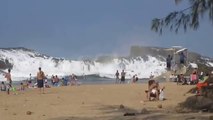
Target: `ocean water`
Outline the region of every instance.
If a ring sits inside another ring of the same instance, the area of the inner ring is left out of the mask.
[[[105,81],[105,78],[109,78],[113,79],[117,70],[120,72],[125,69],[126,74],[126,78],[130,79],[133,75],[138,74],[136,75],[140,78],[147,78],[149,77],[151,73],[156,76],[160,75],[164,72],[165,72],[166,65],[165,64],[165,60],[161,59],[157,59],[157,58],[152,56],[148,56],[145,58],[140,57],[128,58],[118,58],[106,59],[100,60],[95,58],[91,60],[70,60],[66,59],[49,57],[38,53],[37,52],[20,50],[8,50],[0,49],[0,58],[2,61],[9,62],[11,65],[11,73],[13,81],[20,81],[28,78],[31,73],[33,75],[31,76],[36,76],[37,71],[38,73],[38,68],[41,67],[45,74],[49,76],[54,75],[63,76],[70,75],[73,73],[79,76],[86,75],[98,75],[102,81]],[[3,75],[7,70],[8,69],[4,69],[0,70],[0,80],[4,80],[5,79]]]
[[[78,81],[82,84],[115,84],[116,83],[116,79],[115,78],[111,78],[101,77],[90,75],[91,76],[79,77]],[[144,78],[142,79],[140,79],[136,82],[139,83],[145,83],[149,80]],[[125,81],[126,84],[131,83],[131,79],[127,78]]]
[[[95,85],[100,84],[98,85],[107,84],[119,84],[121,83],[116,83],[116,79],[114,78],[112,78],[100,77],[96,75],[90,75],[86,76],[77,76],[77,80],[79,85],[92,85],[97,84]],[[18,81],[13,81],[13,85],[15,86],[19,86],[21,82],[22,83],[23,83],[27,81],[28,80],[30,79],[24,79],[26,80]],[[141,79],[139,77],[139,80],[135,83],[147,83],[148,81],[149,80],[145,78]],[[131,83],[131,79],[127,79],[129,78],[126,79],[124,84],[129,84]],[[36,82],[36,79],[34,78],[31,79],[32,83],[33,84],[37,83]],[[50,78],[46,80],[48,80],[48,85],[52,85],[51,80]],[[69,77],[68,76],[64,76],[63,78],[64,78],[69,81]],[[60,87],[62,84],[62,83],[60,80]],[[61,81],[62,79],[62,77],[59,77],[60,79]],[[4,81],[5,83],[5,80]]]

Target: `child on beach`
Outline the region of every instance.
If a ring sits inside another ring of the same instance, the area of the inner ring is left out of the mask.
[[[21,82],[20,85],[20,91],[24,91],[25,90],[23,82]]]
[[[165,88],[164,86],[161,90],[160,88],[159,95],[159,100],[162,100],[160,101],[165,100],[164,90]]]
[[[48,81],[46,78],[44,81],[44,87],[46,88],[50,88],[50,84],[49,86]]]
[[[6,91],[6,86],[4,82],[2,82],[1,85],[0,90],[2,91]]]
[[[68,84],[68,80],[66,78],[62,78],[62,84],[63,86],[67,86]]]
[[[27,82],[27,88],[33,88],[32,81],[30,80],[28,81]]]

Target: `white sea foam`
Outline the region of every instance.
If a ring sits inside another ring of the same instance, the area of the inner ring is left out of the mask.
[[[93,61],[91,62],[86,62],[82,60],[76,61],[78,60],[69,60],[63,59],[57,60],[55,61],[53,57],[42,56],[38,53],[30,51],[26,51],[21,49],[19,50],[8,50],[0,49],[0,59],[3,60],[8,60],[13,66],[11,72],[13,80],[19,81],[20,80],[25,78],[29,78],[29,74],[32,74],[32,76],[36,76],[37,71],[40,66],[47,76],[55,75],[62,76],[69,75],[73,73],[77,75],[90,75],[95,74],[100,76],[101,77],[105,77],[112,78],[116,77],[114,75],[117,69],[120,73],[123,69],[125,70],[127,74],[127,78],[131,77],[135,74],[137,74],[139,78],[147,78],[150,76],[151,72],[155,75],[159,75],[163,72],[165,72],[165,61],[161,61],[157,59],[154,57],[148,56],[148,58],[146,61],[142,58],[141,57],[129,59],[119,58],[121,59],[116,59],[116,58],[111,61],[106,63],[102,62]],[[1,76],[0,74],[0,79],[3,80],[5,79],[2,74]],[[8,70],[2,70],[6,72]]]
[[[213,63],[211,62],[207,62],[207,65],[211,67],[213,67]]]

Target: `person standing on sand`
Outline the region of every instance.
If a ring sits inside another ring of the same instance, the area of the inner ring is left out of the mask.
[[[10,75],[11,70],[9,69],[8,68],[8,73],[5,74],[6,81],[7,89],[7,94],[10,94],[10,88],[12,87],[12,83],[11,74]]]
[[[167,70],[171,70],[171,64],[172,58],[169,54],[168,57],[166,59],[167,66]]]
[[[41,67],[39,67],[39,72],[37,74],[37,85],[40,90],[40,94],[41,92],[41,88],[43,88],[43,94],[44,92],[44,83],[45,75],[43,71],[42,72]]]
[[[180,64],[185,64],[185,61],[186,57],[184,53],[182,51],[180,54]]]
[[[51,80],[52,86],[55,86],[55,77],[56,76],[52,75]]]
[[[115,83],[119,83],[119,74],[118,69],[115,74],[116,79]]]
[[[154,78],[154,74],[153,76],[152,71],[149,78],[152,79]]]
[[[59,85],[59,81],[60,81],[57,75],[55,75],[55,86],[58,87]]]
[[[125,76],[126,72],[125,74],[124,70],[122,70],[121,75],[121,79],[120,83],[125,83]]]

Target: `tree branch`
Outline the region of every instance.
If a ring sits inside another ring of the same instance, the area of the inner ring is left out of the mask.
[[[188,28],[195,30],[197,30],[199,26],[199,16],[203,16],[205,12],[209,11],[209,18],[212,22],[213,24],[213,0],[190,0],[190,2],[191,6],[187,8],[180,11],[176,11],[172,12],[165,17],[163,18],[156,18],[152,20],[151,30],[152,30],[161,34],[162,34],[164,28],[169,28],[170,31],[175,31],[175,33],[179,33],[178,32],[181,27],[186,32]],[[180,2],[182,0],[175,0],[176,3]]]

